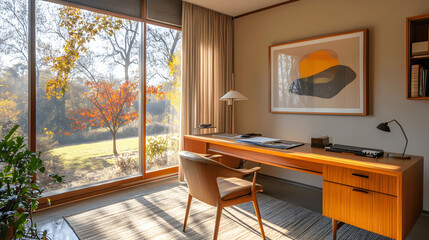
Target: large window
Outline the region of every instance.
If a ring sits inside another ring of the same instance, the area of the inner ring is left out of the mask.
[[[38,66],[37,93],[37,149],[43,152],[43,159],[48,170],[45,175],[54,172],[65,176],[63,185],[48,185],[48,178],[44,176],[39,177],[49,191],[55,187],[68,188],[139,174],[139,81],[140,77],[139,64],[139,51],[141,43],[140,22],[117,18],[39,0],[36,5],[37,13],[36,17]]]
[[[180,90],[181,31],[111,16],[40,0],[36,0],[35,23],[28,23],[28,0],[1,0],[0,5],[0,98],[0,137],[2,137],[16,124],[22,125],[18,134],[27,136],[28,126],[28,86],[30,81],[28,71],[28,32],[31,27],[36,29],[36,60],[30,63],[36,65],[35,96],[31,98],[36,104],[35,130],[28,131],[30,136],[36,136],[36,150],[42,152],[42,159],[46,167],[46,173],[37,176],[45,190],[45,194],[50,195],[123,179],[143,179],[146,173],[178,165]],[[51,173],[57,173],[65,176],[62,185],[50,185],[47,175]]]
[[[152,171],[174,166],[178,164],[179,135],[180,115],[179,117],[181,93],[180,89],[181,63],[181,32],[173,29],[147,24],[146,27],[146,123],[146,171]]]

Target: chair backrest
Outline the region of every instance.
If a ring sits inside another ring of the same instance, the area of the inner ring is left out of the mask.
[[[186,151],[182,151],[180,154],[181,165],[188,185],[189,193],[194,197],[201,201],[213,206],[217,205],[220,198],[219,190],[217,184],[217,178],[222,176],[223,177],[241,177],[237,172],[237,174],[231,173],[230,168],[220,163],[213,160],[191,152]]]

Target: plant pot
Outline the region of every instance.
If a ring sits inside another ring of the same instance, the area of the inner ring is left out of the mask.
[[[6,237],[4,238],[0,238],[0,240],[12,240],[14,236],[14,229],[10,227],[9,227],[7,231]]]

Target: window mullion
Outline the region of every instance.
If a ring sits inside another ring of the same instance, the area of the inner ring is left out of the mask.
[[[35,7],[36,3],[35,0],[28,0],[28,35],[28,98],[28,146],[31,151],[36,152],[36,18]]]

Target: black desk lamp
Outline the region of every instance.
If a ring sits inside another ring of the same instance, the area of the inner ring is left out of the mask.
[[[410,156],[406,155],[405,154],[406,149],[408,144],[408,139],[401,125],[397,120],[393,119],[393,120],[387,122],[381,123],[377,126],[378,129],[387,132],[391,132],[390,127],[387,125],[392,122],[396,122],[399,126],[401,129],[406,140],[406,142],[404,150],[402,154],[387,154],[387,157],[391,158],[406,159],[410,159]]]

